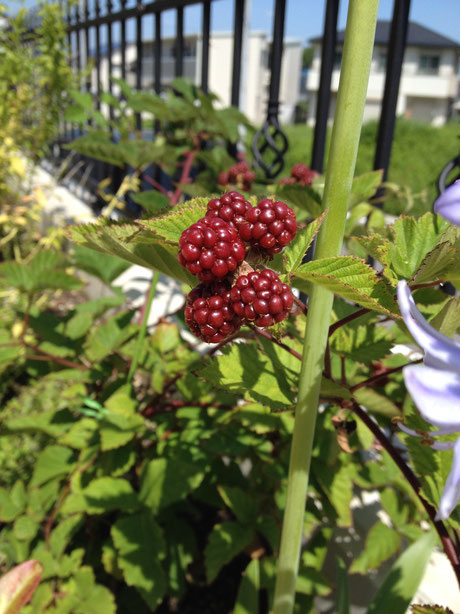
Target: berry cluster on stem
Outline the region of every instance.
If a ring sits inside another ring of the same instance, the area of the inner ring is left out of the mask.
[[[296,184],[306,186],[311,186],[315,177],[318,173],[310,168],[304,163],[296,163],[291,169],[291,176],[280,180],[280,185],[289,184]]]
[[[249,169],[248,165],[245,161],[241,161],[232,166],[226,171],[221,172],[218,177],[218,184],[226,188],[230,186],[236,186],[245,191],[249,191],[255,178],[255,173]]]
[[[202,282],[188,294],[185,312],[186,324],[195,336],[208,343],[219,343],[238,331],[241,325],[251,323],[264,329],[286,319],[294,301],[289,285],[283,284],[275,271],[260,267],[256,271],[245,259],[252,255],[259,260],[270,258],[281,251],[296,235],[297,225],[295,214],[284,202],[262,199],[255,208],[238,192],[233,191],[208,201],[206,216],[184,230],[179,241],[179,262]]]

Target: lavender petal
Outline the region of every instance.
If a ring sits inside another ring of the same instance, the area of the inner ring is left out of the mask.
[[[460,181],[457,181],[446,189],[438,198],[435,202],[434,207],[434,211],[455,225],[460,226]]]
[[[446,520],[455,508],[460,500],[460,437],[455,443],[453,460],[451,470],[447,479],[440,499],[438,511],[436,517],[437,520]]]
[[[415,304],[409,287],[406,281],[401,281],[398,283],[397,294],[399,307],[405,323],[409,331],[416,342],[425,352],[425,358],[424,362],[428,366],[460,372],[460,344],[442,334],[431,326],[425,319],[419,311]]]
[[[405,367],[403,371],[406,386],[420,413],[426,421],[443,430],[444,433],[452,433],[460,431],[460,374],[449,371],[444,371],[421,365]]]

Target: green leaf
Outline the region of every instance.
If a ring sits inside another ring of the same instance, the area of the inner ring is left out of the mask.
[[[114,544],[118,552],[118,566],[122,571],[126,583],[137,588],[149,607],[153,610],[161,602],[166,590],[166,579],[160,562],[165,556],[165,545],[160,528],[148,511],[120,518],[112,525],[111,533]]]
[[[79,269],[83,270],[100,279],[109,285],[130,266],[126,261],[111,255],[98,253],[91,249],[78,245],[74,246],[74,258],[75,264]]]
[[[398,559],[389,572],[368,610],[367,614],[387,614],[391,612],[395,614],[404,614],[417,590],[423,576],[437,538],[433,532],[429,532],[407,549]]]
[[[70,89],[69,92],[70,95],[76,103],[86,111],[92,111],[93,107],[93,99],[92,95],[88,92],[82,92],[78,90],[74,89]]]
[[[376,272],[361,259],[348,256],[338,256],[340,257],[326,258],[312,261],[302,265],[295,271],[295,276],[318,284],[343,297],[373,311],[399,317],[394,299],[386,283],[378,277]]]
[[[321,197],[315,189],[309,186],[303,186],[295,184],[286,184],[282,185],[276,185],[275,197],[287,203],[296,206],[301,210],[306,212],[313,218],[318,218],[322,212],[322,201]]]
[[[178,248],[161,239],[153,233],[149,233],[145,230],[142,231],[142,241],[133,241],[135,235],[139,234],[142,229],[137,223],[119,222],[104,219],[97,223],[71,227],[70,232],[73,240],[77,243],[103,253],[114,255],[131,263],[140,265],[165,274],[191,286],[195,286],[197,280],[183,267],[178,263]]]
[[[41,452],[35,464],[30,486],[39,486],[51,479],[62,475],[63,476],[69,474],[74,468],[76,464],[76,456],[74,451],[66,447],[55,445],[49,445]]]
[[[405,525],[408,519],[409,510],[403,499],[396,492],[396,491],[390,488],[387,488],[381,492],[380,497],[382,506],[391,519],[393,525],[399,528]]]
[[[104,324],[92,331],[88,337],[86,343],[86,354],[91,361],[99,361],[107,356],[121,345],[130,337],[134,334],[136,330],[134,326],[130,324],[133,314],[130,312],[125,312],[111,318]]]
[[[257,509],[256,501],[248,493],[237,487],[225,486],[217,486],[218,492],[227,506],[232,510],[239,522],[243,524],[253,523],[256,519]]]
[[[304,228],[299,230],[294,240],[287,245],[283,254],[286,262],[286,272],[293,273],[301,264],[305,253],[319,230],[320,227],[325,218],[326,214],[325,212],[321,216],[313,221]]]
[[[436,605],[411,605],[411,613],[414,614],[454,614],[450,609],[442,606]]]
[[[72,106],[67,107],[64,113],[64,119],[69,122],[76,123],[82,123],[87,122],[88,116],[80,107],[75,105],[70,105]]]
[[[172,211],[150,220],[141,220],[139,223],[142,227],[158,235],[167,240],[178,244],[182,232],[187,229],[194,223],[206,215],[208,198],[195,198],[178,207],[174,207]]]
[[[382,182],[383,170],[377,170],[368,172],[354,178],[352,185],[349,207],[350,209],[359,203],[370,200],[375,194]]]
[[[337,583],[337,590],[336,613],[339,614],[349,614],[349,606],[350,602],[349,595],[349,585],[346,565],[342,558],[336,555]]]
[[[364,549],[358,557],[353,562],[350,568],[350,573],[356,573],[367,574],[370,569],[376,569],[386,560],[398,551],[401,545],[400,538],[397,532],[379,521],[372,526],[367,535]]]
[[[324,490],[329,500],[333,505],[338,517],[337,522],[337,526],[351,526],[352,522],[352,518],[350,505],[353,494],[353,482],[349,467],[343,465],[339,470],[332,471],[330,467],[325,464],[317,464],[316,471],[316,476],[320,484]]]
[[[447,221],[428,212],[420,218],[416,218],[405,216],[400,216],[390,229],[393,235],[393,239],[388,246],[388,266],[398,278],[410,279],[422,263],[427,253],[433,249],[442,233],[449,226]]]
[[[400,416],[401,413],[397,405],[389,398],[379,393],[372,388],[363,387],[353,391],[353,396],[357,402],[365,407],[372,412],[385,415],[391,417]]]
[[[111,592],[104,586],[95,583],[94,574],[92,568],[84,566],[78,569],[65,587],[65,596],[59,603],[60,611],[67,612],[72,612],[72,614],[100,614],[103,612],[109,614],[115,614],[116,610],[115,601]]]
[[[39,523],[35,519],[28,515],[16,518],[13,528],[13,532],[17,539],[24,541],[30,541],[34,538],[38,531],[40,527]]]
[[[438,331],[447,336],[453,338],[459,329],[460,327],[460,297],[452,297],[445,303],[440,311],[430,320],[430,324]]]
[[[138,506],[138,499],[136,494],[127,480],[120,478],[102,477],[92,480],[90,483],[82,492],[86,503],[84,508],[80,511],[85,511],[90,514],[98,514],[108,512],[114,510],[121,510],[126,511],[135,510]]]
[[[209,584],[216,578],[223,566],[227,564],[243,550],[252,540],[254,535],[252,529],[241,525],[235,522],[224,522],[221,524],[215,525],[209,537],[208,543],[205,550],[205,562],[207,578]]]
[[[126,158],[125,153],[119,144],[112,143],[107,137],[97,134],[90,134],[79,138],[69,144],[64,146],[65,149],[69,149],[86,156],[120,167],[124,167],[126,163]]]
[[[133,193],[130,195],[132,200],[136,203],[140,205],[149,213],[155,215],[160,211],[170,206],[170,202],[168,197],[157,190],[151,190],[138,193]]]
[[[394,345],[394,340],[391,334],[383,327],[371,324],[366,326],[344,326],[335,331],[330,339],[331,350],[350,359],[361,363],[368,364],[372,361],[377,361],[382,359],[390,353],[391,349]]]
[[[241,344],[236,343],[222,348],[222,354],[209,359],[203,368],[198,371],[199,375],[211,384],[225,389],[232,393],[243,393],[250,392],[251,396],[271,407],[281,408],[293,406],[297,387],[297,379],[300,368],[300,361],[278,346],[272,344],[269,355],[265,355],[255,344]]]
[[[76,514],[70,517],[62,519],[59,522],[50,534],[49,543],[52,555],[58,560],[63,554],[72,537],[78,529],[82,526],[84,518],[83,514]]]
[[[122,447],[134,438],[144,424],[143,416],[137,415],[126,415],[110,413],[104,416],[100,423],[101,450],[106,451],[113,450]]]
[[[420,265],[412,276],[411,283],[416,284],[448,279],[451,270],[458,270],[460,263],[460,258],[457,249],[448,242],[438,243],[423,259]]]
[[[259,598],[260,578],[259,559],[255,558],[247,566],[239,586],[236,602],[233,610],[233,614],[253,614],[259,611]]]
[[[194,464],[189,464],[176,459],[158,458],[145,463],[142,468],[140,480],[140,490],[139,497],[142,502],[149,507],[156,513],[161,509],[175,502],[186,498],[187,495],[198,487],[202,481],[205,475],[202,468]]]

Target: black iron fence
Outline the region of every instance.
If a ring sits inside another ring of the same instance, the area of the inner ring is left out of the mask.
[[[73,65],[78,72],[93,64],[92,74],[88,73],[83,89],[99,97],[104,86],[112,93],[112,81],[103,84],[101,61],[104,56],[109,76],[117,68],[122,79],[126,79],[130,70],[134,72],[136,89],[145,87],[143,80],[146,70],[151,71],[150,85],[156,93],[161,93],[164,64],[162,16],[167,10],[175,12],[175,28],[173,50],[169,70],[173,76],[180,77],[187,73],[187,39],[184,33],[184,14],[192,6],[201,6],[201,30],[198,35],[201,41],[200,75],[199,84],[204,91],[208,92],[211,14],[217,0],[156,0],[151,2],[119,0],[81,0],[79,4],[71,7],[67,14],[68,38]],[[282,170],[288,143],[279,122],[280,88],[283,48],[286,0],[274,0],[269,86],[265,121],[254,138],[253,149],[255,161],[264,171],[267,179],[273,178]],[[385,177],[389,164],[400,78],[408,27],[410,0],[394,0],[394,6],[390,38],[387,51],[387,68],[373,168],[383,169]],[[331,79],[334,66],[339,0],[326,0],[325,4],[321,70],[311,159],[303,161],[322,173],[331,93]],[[242,82],[242,54],[246,4],[244,0],[233,0],[233,44],[230,103],[239,107]],[[136,50],[135,60],[127,62],[127,22],[134,23],[134,46]],[[66,124],[65,139],[73,133],[73,126]],[[114,66],[114,51],[119,55],[119,67]],[[145,50],[148,40],[150,45],[150,57],[146,57]],[[137,128],[143,128],[140,114],[137,118]]]

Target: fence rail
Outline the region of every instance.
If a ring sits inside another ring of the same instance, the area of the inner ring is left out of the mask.
[[[174,41],[175,56],[169,62],[168,71],[176,77],[184,75],[187,60],[184,33],[184,14],[189,6],[202,6],[201,31],[197,33],[201,41],[201,71],[199,85],[205,93],[209,88],[210,34],[212,8],[218,0],[157,0],[145,3],[140,0],[133,5],[126,0],[106,0],[103,7],[100,0],[80,0],[80,4],[69,9],[67,13],[68,38],[73,65],[78,72],[87,68],[90,62],[94,62],[93,77],[89,73],[83,88],[99,97],[104,86],[112,93],[112,81],[102,84],[101,61],[103,56],[107,56],[108,74],[114,74],[113,54],[117,46],[121,57],[121,77],[126,80],[130,65],[135,68],[135,87],[141,90],[144,86],[143,79],[147,66],[152,75],[150,83],[156,93],[161,93],[164,66],[162,36],[162,16],[167,11],[174,11],[176,19]],[[253,151],[256,163],[264,170],[267,179],[273,178],[282,170],[288,143],[279,121],[279,100],[283,50],[286,0],[274,0],[272,51],[270,62],[270,80],[265,121],[253,140]],[[409,18],[410,0],[395,0],[387,58],[387,68],[373,168],[382,168],[386,177],[389,164],[395,120],[396,106]],[[313,145],[310,159],[303,161],[319,172],[323,171],[325,146],[331,96],[331,82],[335,56],[338,12],[340,0],[326,0],[325,4],[321,69],[316,111]],[[244,36],[246,0],[233,0],[233,42],[230,101],[233,106],[240,106],[242,79],[242,53]],[[135,61],[127,62],[127,23],[130,19],[135,21],[134,35]],[[150,33],[149,41],[153,44],[153,57],[144,58],[145,31]],[[65,126],[65,139],[73,132],[73,127]],[[145,19],[154,16],[150,28],[145,27]],[[137,115],[137,129],[142,129],[142,118]],[[118,42],[114,44],[116,27],[118,31]],[[271,162],[266,161],[268,150],[272,150],[269,157]],[[187,73],[191,70],[187,63]]]

